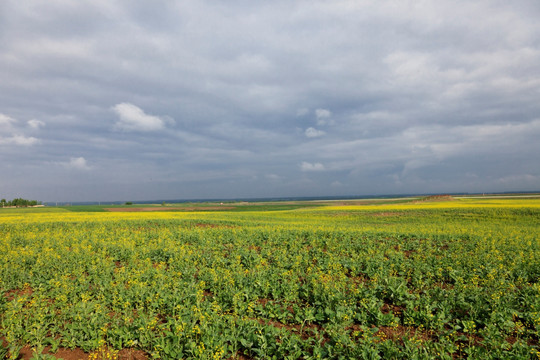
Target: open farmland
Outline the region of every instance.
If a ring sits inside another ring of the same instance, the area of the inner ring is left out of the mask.
[[[125,359],[289,359],[358,358],[373,359],[540,358],[540,199],[441,199],[429,201],[325,203],[272,211],[272,206],[214,211],[82,212],[53,208],[0,210],[0,358],[4,358]]]

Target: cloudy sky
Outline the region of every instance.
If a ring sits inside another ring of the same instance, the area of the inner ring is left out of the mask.
[[[352,1],[154,0],[1,0],[0,11],[0,197],[19,197],[48,201],[86,201],[430,193],[540,190],[540,3],[536,0],[425,0]]]

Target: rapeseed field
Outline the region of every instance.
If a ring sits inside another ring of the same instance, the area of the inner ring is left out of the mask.
[[[280,211],[130,212],[75,212],[58,209],[0,211],[0,358],[15,359],[20,356],[37,359],[57,358],[62,350],[76,349],[90,359],[119,359],[128,348],[140,358],[175,359],[540,359],[540,199],[463,199],[451,201],[415,201],[393,204],[332,205]]]

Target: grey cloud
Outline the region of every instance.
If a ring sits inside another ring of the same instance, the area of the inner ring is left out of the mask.
[[[46,124],[42,121],[34,119],[27,121],[28,126],[32,128],[33,129],[38,129],[45,126]]]
[[[326,134],[324,131],[316,129],[312,127],[310,127],[306,129],[305,132],[306,137],[311,138],[319,137],[324,135]]]
[[[305,161],[301,163],[300,167],[302,171],[324,171],[325,169],[324,165],[320,163],[313,163],[305,162]]]
[[[311,1],[262,3],[243,1],[218,2],[210,1],[166,2],[93,1],[30,3],[8,0],[0,4],[0,78],[0,158],[6,166],[17,169],[9,180],[0,179],[1,187],[12,194],[41,189],[34,197],[60,196],[55,184],[63,184],[66,199],[91,199],[102,196],[183,197],[265,195],[321,195],[478,189],[482,191],[531,190],[540,175],[540,167],[531,154],[540,153],[537,143],[540,89],[540,9],[535,1],[521,0],[508,3],[488,1],[389,2]],[[42,174],[39,185],[27,179],[37,170]],[[67,164],[52,171],[49,164]]]

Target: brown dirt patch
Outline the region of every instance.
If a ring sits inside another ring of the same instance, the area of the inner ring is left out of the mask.
[[[437,287],[446,290],[451,290],[455,288],[454,284],[452,284],[444,282],[438,282],[432,285],[435,287]]]
[[[227,360],[252,360],[255,358],[252,358],[244,354],[239,351],[233,356],[228,358]]]
[[[410,338],[413,337],[426,341],[432,340],[432,335],[425,331],[421,331],[413,327],[409,327],[398,325],[397,327],[381,326],[378,331],[376,335],[382,339],[398,340],[404,337]]]
[[[384,315],[385,314],[392,312],[393,314],[398,316],[402,314],[405,309],[405,307],[404,306],[400,306],[391,304],[384,303],[381,309],[381,311]]]
[[[142,350],[128,349],[121,349],[118,355],[119,359],[120,360],[144,360],[148,359],[148,357],[145,352],[141,351]]]
[[[156,262],[152,263],[153,268],[158,269],[158,270],[163,269],[168,270],[169,268],[169,264],[165,262]]]
[[[257,303],[262,305],[263,307],[266,306],[267,303],[271,301],[272,300],[270,300],[266,298],[261,298],[256,301]]]
[[[416,250],[404,250],[403,253],[405,257],[406,258],[412,257],[410,256],[416,252]]]
[[[393,247],[395,251],[399,252],[403,252],[403,254],[405,258],[409,258],[410,256],[416,252],[418,251],[413,249],[411,250],[402,250],[400,245],[396,245]]]
[[[8,301],[12,301],[14,298],[22,296],[31,296],[33,293],[33,289],[29,286],[25,286],[24,288],[20,289],[13,289],[6,292],[4,296]]]
[[[349,270],[344,274],[348,277],[348,278],[352,280],[353,283],[358,284],[362,283],[366,283],[370,282],[370,279],[368,275],[363,273],[354,272],[354,273]]]
[[[89,354],[80,349],[75,349],[59,348],[56,353],[50,353],[50,347],[46,347],[43,353],[52,355],[58,359],[71,360],[86,360],[89,358]],[[24,360],[31,359],[33,356],[33,351],[31,347],[27,345],[22,348],[20,352],[19,359]]]
[[[410,338],[414,337],[421,340],[426,341],[432,340],[433,336],[430,332],[426,331],[422,331],[414,327],[399,325],[395,327],[385,326],[381,326],[377,327],[377,331],[374,336],[380,340],[377,341],[383,341],[387,340],[403,342],[402,338]],[[347,328],[347,330],[363,332],[363,330],[357,323]],[[372,328],[375,328],[375,325],[372,325]]]
[[[81,349],[77,348],[73,349],[63,348],[59,348],[55,354],[50,351],[50,346],[47,346],[42,353],[52,355],[57,359],[70,360],[85,360],[89,359],[90,353],[86,353]],[[146,360],[149,358],[145,352],[141,350],[133,349],[123,349],[118,352],[118,360]],[[33,356],[33,351],[31,347],[27,345],[22,348],[19,355],[18,359],[23,360],[30,360]]]
[[[226,210],[235,209],[235,207],[227,206],[218,206],[196,207],[171,207],[165,206],[167,207],[143,207],[109,208],[104,209],[111,212],[142,212],[163,211],[211,211]]]

